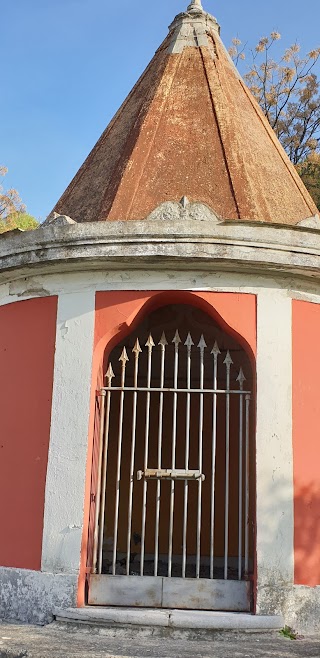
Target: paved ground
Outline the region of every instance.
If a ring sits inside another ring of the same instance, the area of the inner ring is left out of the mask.
[[[169,634],[163,630],[152,633],[151,629],[140,631],[81,626],[52,624],[43,628],[31,626],[0,624],[0,658],[174,658],[301,658],[320,658],[320,636],[294,640],[285,639],[277,633],[243,633],[219,632],[213,634],[210,639],[192,632],[188,634],[179,632]]]

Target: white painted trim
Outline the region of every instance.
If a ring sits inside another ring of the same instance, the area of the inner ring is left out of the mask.
[[[320,304],[320,287],[317,281],[303,280],[298,277],[291,277],[289,283],[287,278],[277,274],[267,277],[255,274],[232,272],[218,272],[213,267],[210,272],[201,270],[189,271],[185,268],[178,270],[157,270],[150,268],[142,269],[124,269],[101,271],[68,272],[34,275],[5,284],[0,285],[0,306],[37,297],[86,292],[128,290],[176,290],[225,292],[248,293],[257,295],[264,290],[276,291],[283,290],[288,297]]]
[[[51,431],[45,497],[44,525],[42,555],[42,571],[56,573],[75,573],[79,571],[84,512],[85,482],[87,458],[93,347],[95,298],[94,290],[59,295],[56,341]]]
[[[258,295],[257,330],[257,420],[256,443],[257,517],[256,539],[257,543],[258,615],[264,588],[271,586],[274,588],[293,585],[294,570],[293,463],[292,430],[292,302],[285,292],[264,290]]]

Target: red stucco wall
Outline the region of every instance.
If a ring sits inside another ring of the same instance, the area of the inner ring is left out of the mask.
[[[110,292],[99,292],[96,296],[95,349],[99,351],[99,346],[104,351],[106,344],[110,343],[110,349],[121,339],[121,334],[129,333],[133,329],[133,325],[139,323],[144,314],[150,312],[158,307],[170,304],[193,304],[214,317],[223,328],[236,335],[240,342],[248,348],[254,356],[256,352],[256,296],[249,294],[204,292],[172,291],[115,291]]]
[[[57,297],[48,297],[18,302],[0,307],[0,529],[0,565],[38,570],[41,563],[45,483],[49,442],[56,326]]]
[[[294,509],[295,583],[303,585],[315,586],[320,584],[320,396],[319,392],[320,372],[320,305],[301,301],[293,300],[293,439],[294,461]]]

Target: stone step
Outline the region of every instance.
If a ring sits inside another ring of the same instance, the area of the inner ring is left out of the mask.
[[[76,624],[81,623],[115,628],[148,629],[166,629],[202,631],[243,631],[264,632],[280,630],[285,625],[282,616],[262,616],[244,613],[217,612],[194,610],[162,609],[112,607],[87,607],[82,608],[54,609],[54,615],[57,622]]]

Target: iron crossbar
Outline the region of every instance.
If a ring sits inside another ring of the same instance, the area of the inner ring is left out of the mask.
[[[138,392],[156,392],[163,393],[167,392],[178,393],[186,393],[211,394],[226,394],[247,395],[251,396],[251,391],[245,390],[236,390],[214,389],[195,389],[181,388],[167,387],[169,388],[153,387],[150,388],[146,387],[120,387],[113,386],[109,387],[104,387],[100,389],[99,394],[103,391],[114,391],[123,392],[127,391]]]

